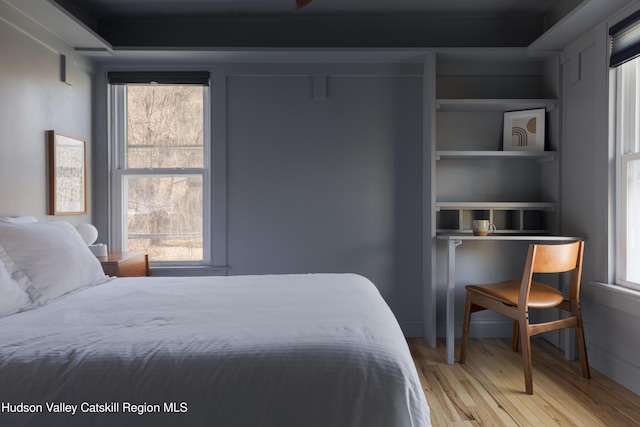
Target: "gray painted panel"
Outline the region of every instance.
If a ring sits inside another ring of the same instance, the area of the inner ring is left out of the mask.
[[[624,295],[612,287],[593,284],[598,281],[610,285],[613,276],[609,263],[614,254],[613,215],[613,186],[610,181],[610,156],[608,96],[609,78],[606,26],[600,25],[567,47],[563,56],[562,71],[563,84],[562,195],[563,231],[567,233],[586,237],[583,277],[583,299],[582,304],[588,351],[592,367],[637,393],[640,393],[640,368],[638,356],[639,347],[640,313],[637,306],[638,296],[630,294]]]
[[[228,260],[231,274],[335,272],[356,272],[369,277],[379,288],[401,322],[420,322],[422,318],[421,294],[422,276],[422,216],[422,117],[421,77],[329,76],[327,100],[314,100],[312,96],[313,76],[230,76],[228,80],[228,205],[229,215]]]

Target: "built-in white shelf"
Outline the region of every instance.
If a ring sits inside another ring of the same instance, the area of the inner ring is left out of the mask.
[[[432,154],[430,167],[425,175],[425,185],[431,185],[431,192],[427,195],[431,200],[426,226],[431,227],[431,237],[448,244],[434,246],[430,240],[425,243],[425,253],[435,265],[444,245],[450,255],[461,240],[493,241],[532,241],[532,235],[548,241],[557,231],[561,207],[560,200],[559,171],[561,154],[557,151],[502,151],[503,117],[505,112],[539,109],[545,109],[549,125],[545,129],[549,148],[561,147],[560,135],[556,125],[561,103],[548,88],[556,86],[557,76],[541,72],[543,67],[531,67],[527,62],[542,64],[545,60],[508,58],[491,62],[478,53],[470,57],[464,56],[456,57],[458,51],[439,53],[431,65],[436,69],[436,97],[426,106],[433,121],[433,133],[430,138]],[[425,335],[434,346],[436,316],[429,311],[435,305],[439,275],[435,271],[426,283],[424,292],[433,303],[425,308]],[[456,319],[452,308],[455,304],[455,278],[449,277],[447,298],[448,340],[448,361],[452,361],[453,325]],[[495,225],[496,231],[488,236],[474,236],[472,230],[473,220],[488,220]],[[512,262],[508,248],[497,245],[485,248],[505,257],[505,264]],[[500,50],[502,55],[521,55],[521,52]],[[481,251],[486,249],[475,247],[468,249],[482,256]],[[467,274],[474,267],[464,267]],[[456,267],[447,266],[449,273]]]
[[[520,209],[535,210],[553,210],[557,208],[557,203],[553,202],[465,202],[467,201],[457,202],[442,201],[436,203],[437,210],[447,209],[453,210],[457,209],[472,210],[516,210]]]
[[[500,111],[504,112],[509,111],[514,111],[530,109],[545,108],[546,111],[550,111],[558,106],[558,99],[436,99],[436,111],[449,112],[477,112]]]
[[[542,162],[556,160],[559,154],[555,151],[484,151],[476,150],[472,151],[464,150],[458,150],[456,151],[436,151],[436,160],[447,159],[471,159],[475,160],[482,159],[530,159]]]
[[[535,235],[545,236],[550,234],[549,230],[512,229],[506,230],[502,230],[498,229],[490,235],[524,235],[528,236]],[[440,229],[436,230],[436,236],[460,236],[473,235],[473,231],[470,229],[450,230],[452,229]]]
[[[436,211],[437,233],[471,233],[472,220],[479,219],[487,219],[496,226],[496,234],[550,234],[549,230],[542,212],[553,211],[557,208],[557,203],[551,202],[436,202]]]

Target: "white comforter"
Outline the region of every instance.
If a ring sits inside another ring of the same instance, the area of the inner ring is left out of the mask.
[[[277,427],[404,427],[429,425],[429,410],[413,363],[397,321],[375,287],[364,277],[348,274],[319,274],[190,278],[122,278],[60,298],[46,306],[0,319],[0,426],[72,426],[155,426],[159,425]]]

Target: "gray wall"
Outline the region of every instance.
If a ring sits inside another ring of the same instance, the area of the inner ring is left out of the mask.
[[[411,72],[383,71],[371,64],[366,72],[336,73],[318,64],[304,74],[259,73],[260,67],[255,65],[248,74],[230,74],[227,84],[229,115],[225,120],[228,155],[228,260],[231,274],[319,271],[358,271],[376,282],[410,336],[421,323],[421,195],[422,103],[422,78]],[[567,47],[560,61],[562,100],[562,232],[588,237],[585,264],[583,302],[591,366],[639,393],[640,299],[606,287],[612,280],[613,249],[610,156],[607,127],[608,83],[606,22]],[[0,129],[0,215],[33,215],[46,220],[46,156],[44,131],[50,129],[104,143],[106,130],[103,122],[92,123],[91,65],[60,40],[0,2],[0,56]],[[460,252],[459,265],[473,252],[473,264],[481,264],[491,276],[495,259],[483,248],[485,258],[477,259],[478,249],[469,244]],[[311,75],[328,74],[328,99],[311,100]],[[69,85],[60,81],[60,53],[67,54]],[[93,215],[65,218],[75,223],[104,217],[104,211]],[[459,278],[475,281],[473,269],[463,268]],[[104,92],[99,92],[96,105],[105,104]],[[105,159],[97,158],[102,173]],[[94,116],[105,119],[104,109]],[[246,116],[252,119],[249,126],[243,123]],[[20,29],[6,23],[14,22]]]
[[[228,274],[307,272],[355,272],[365,275],[376,283],[409,335],[422,335],[421,285],[422,273],[421,233],[422,209],[421,159],[422,155],[422,66],[357,66],[350,70],[341,65],[336,72],[324,65],[310,66],[306,72],[290,75],[261,71],[260,66],[247,65],[242,73],[227,77],[228,115],[226,119],[228,159]],[[29,35],[0,20],[0,55],[11,60],[0,61],[0,127],[4,130],[0,145],[0,215],[34,215],[42,220],[47,219],[47,160],[45,132],[49,128],[90,141],[90,172],[92,152],[101,153],[104,146],[95,151],[91,145],[105,143],[105,123],[95,123],[96,133],[92,136],[92,67],[62,42],[24,21],[21,26]],[[328,75],[326,100],[312,99],[312,75]],[[99,221],[105,214],[63,217],[73,223]],[[68,84],[60,80],[60,53],[67,55]],[[98,197],[107,182],[101,179],[89,198]],[[96,170],[104,171],[106,156],[98,155]],[[95,99],[104,101],[104,87],[97,86],[99,93]],[[103,110],[94,117],[106,117]]]
[[[376,284],[409,334],[421,335],[421,234],[421,179],[422,130],[421,111],[421,75],[401,75],[384,69],[385,75],[376,75],[381,67],[371,66],[365,75],[328,73],[326,99],[312,99],[312,75],[238,75],[227,78],[228,221],[228,260],[230,274],[337,272],[355,272],[365,275]],[[316,66],[319,72],[326,71],[326,66]]]
[[[636,293],[626,293],[610,285],[614,282],[614,234],[615,212],[613,161],[614,146],[609,137],[608,123],[609,117],[608,27],[606,22],[601,24],[567,47],[561,58],[563,113],[563,195],[562,204],[564,233],[586,237],[583,279],[582,307],[585,320],[585,331],[591,366],[635,392],[640,394],[640,311],[640,296]],[[631,13],[630,9],[608,21],[614,23]]]
[[[214,165],[226,168],[226,174],[213,173],[227,182],[225,198],[214,190],[213,215],[227,217],[227,229],[214,229],[214,239],[226,238],[226,246],[214,245],[214,257],[222,264],[226,259],[227,275],[332,272],[351,272],[365,275],[375,284],[396,315],[405,333],[411,336],[422,335],[422,167],[422,89],[423,69],[421,64],[263,64],[201,65],[197,68],[210,68],[212,75],[212,124]],[[99,132],[96,171],[98,212],[107,212],[106,175],[106,132]],[[105,92],[104,72],[115,67],[107,65],[98,72],[96,91],[100,100]],[[98,103],[97,129],[105,129],[106,103]],[[150,67],[137,63],[129,68]],[[225,156],[226,162],[221,162],[215,156]],[[221,213],[220,203],[227,204]],[[94,217],[100,222],[102,213]]]
[[[42,219],[47,218],[47,157],[45,131],[51,129],[91,141],[92,120],[91,109],[91,73],[87,63],[81,58],[75,57],[71,49],[49,34],[42,33],[41,29],[26,22],[20,31],[0,19],[0,128],[2,132],[0,139],[0,215],[32,215]],[[68,84],[61,81],[60,53],[67,55]],[[90,222],[90,215],[65,217],[72,223]]]

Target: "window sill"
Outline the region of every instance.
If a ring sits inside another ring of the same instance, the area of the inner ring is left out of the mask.
[[[172,266],[174,267],[150,267],[150,275],[160,277],[180,277],[203,276],[223,276],[227,274],[228,266],[186,266],[178,267]]]
[[[586,290],[585,296],[595,302],[636,317],[640,317],[640,291],[635,290],[616,285],[607,284],[599,282],[590,282],[590,285]]]

